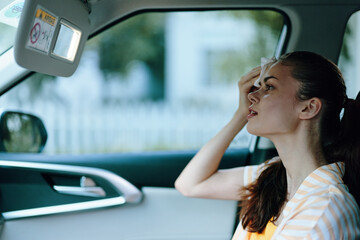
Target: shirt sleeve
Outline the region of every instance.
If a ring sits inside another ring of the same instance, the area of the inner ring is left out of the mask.
[[[259,165],[246,166],[244,169],[244,186],[246,186],[252,183],[258,178],[261,173],[265,168],[267,166],[272,163],[276,161],[280,161],[281,160],[277,157],[274,158]]]

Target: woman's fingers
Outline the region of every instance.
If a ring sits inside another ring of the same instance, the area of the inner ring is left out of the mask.
[[[250,102],[248,98],[248,94],[253,90],[254,86],[254,82],[259,78],[261,71],[261,66],[259,66],[254,68],[249,72],[242,77],[241,78],[238,83],[239,91],[239,104],[238,109],[242,114],[247,115],[248,111],[248,107],[250,106]]]
[[[251,71],[246,74],[241,78],[240,82],[245,83],[246,83],[255,79],[259,77],[261,72],[261,66],[260,66],[253,68]]]
[[[252,70],[242,77],[238,83],[238,88],[239,86],[240,93],[244,94],[248,94],[253,87],[255,82],[260,76],[261,70],[261,66],[259,66],[257,67],[252,69]]]

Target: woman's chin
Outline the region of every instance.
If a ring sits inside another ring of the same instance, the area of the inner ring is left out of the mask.
[[[258,131],[256,130],[259,129],[254,126],[252,125],[254,124],[248,123],[246,126],[247,131],[251,134],[254,135],[258,135]]]
[[[246,128],[248,132],[249,133],[256,136],[265,137],[264,134],[264,132],[259,129],[261,128],[253,126],[252,125],[248,123],[246,126]]]

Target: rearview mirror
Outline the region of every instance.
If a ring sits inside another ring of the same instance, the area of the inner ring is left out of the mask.
[[[47,133],[44,125],[40,118],[30,114],[20,112],[6,111],[2,111],[0,117],[0,151],[5,152],[20,153],[34,153],[41,152],[45,145],[47,138]]]

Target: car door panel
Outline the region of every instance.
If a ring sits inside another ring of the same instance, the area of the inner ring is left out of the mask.
[[[126,204],[122,206],[84,212],[20,219],[6,222],[1,239],[7,239],[11,240],[22,239],[26,235],[30,239],[42,240],[54,239],[145,239],[212,239],[229,239],[232,233],[233,221],[235,214],[234,210],[237,204],[235,201],[227,201],[196,199],[185,198],[179,194],[176,190],[168,188],[143,188],[144,198],[142,202],[137,204]],[[48,231],[41,231],[46,228]],[[101,218],[101,224],[98,223]]]
[[[178,152],[164,153],[118,154],[94,155],[90,156],[83,155],[73,156],[61,155],[53,156],[34,154],[1,154],[0,168],[1,174],[0,181],[1,199],[0,204],[5,221],[1,235],[1,239],[23,239],[24,235],[31,239],[138,239],[229,239],[233,232],[237,211],[237,201],[194,199],[184,197],[173,188],[174,181],[186,164],[196,152]],[[56,191],[53,186],[79,186],[79,180],[82,175],[93,178],[97,185],[104,188],[110,199],[122,196],[113,191],[113,187],[94,175],[83,173],[65,171],[64,169],[77,167],[96,170],[107,171],[128,181],[141,191],[141,201],[123,204],[95,205],[100,201],[108,199],[88,196],[79,196]],[[225,155],[222,162],[221,168],[225,168],[245,165],[249,154],[248,150],[229,150]],[[13,169],[3,164],[7,162],[18,163],[19,161],[44,166],[44,169],[29,169],[23,168]],[[22,216],[19,210],[42,213],[34,217]],[[63,166],[62,170],[47,169],[46,166]],[[70,210],[62,207],[69,205],[74,207]],[[6,199],[18,199],[13,202]],[[84,203],[90,206],[84,208]]]

